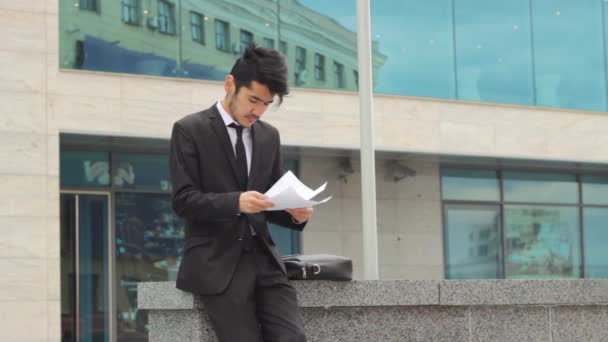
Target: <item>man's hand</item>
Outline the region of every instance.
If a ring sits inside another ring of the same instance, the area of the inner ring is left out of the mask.
[[[312,217],[313,211],[314,211],[312,207],[308,207],[310,208],[306,208],[286,209],[286,210],[293,218],[295,222],[299,224],[303,223],[307,221]]]
[[[258,213],[274,206],[271,202],[268,201],[268,197],[256,191],[248,191],[240,194],[239,199],[239,209],[241,213],[247,213],[251,214],[254,213]]]

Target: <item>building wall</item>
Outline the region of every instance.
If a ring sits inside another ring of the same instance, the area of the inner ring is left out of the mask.
[[[0,199],[0,226],[4,230],[0,242],[0,267],[5,271],[0,283],[0,339],[8,341],[60,341],[59,225],[59,132],[68,132],[169,138],[172,123],[183,115],[208,106],[222,95],[221,85],[211,82],[59,70],[58,27],[58,0],[0,1],[0,19],[5,29],[0,32],[0,183],[4,195]],[[526,107],[500,106],[379,96],[375,98],[377,148],[398,151],[604,162],[608,151],[607,114]],[[381,248],[382,275],[387,277],[440,278],[442,274],[437,162],[415,162],[411,165],[420,175],[394,184],[378,183],[380,245],[390,244],[391,248]],[[281,130],[284,145],[357,148],[359,135],[357,94],[296,89],[280,109],[268,111],[266,119]],[[304,235],[304,252],[322,251],[350,255],[357,261],[360,236],[357,231],[358,181],[356,173],[349,178],[348,186],[331,185],[339,196],[319,211],[314,223]],[[313,167],[318,162],[312,158],[303,162],[304,180],[313,182],[320,177]],[[398,250],[403,263],[393,264],[391,250]],[[329,209],[339,207],[344,214],[338,217]],[[395,219],[399,222],[408,221],[407,225],[394,224]]]

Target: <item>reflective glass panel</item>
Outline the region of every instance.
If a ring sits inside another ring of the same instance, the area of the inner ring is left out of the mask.
[[[444,169],[441,171],[442,191],[442,196],[444,200],[474,200],[497,201],[500,199],[499,184],[497,176],[495,171],[463,169]]]
[[[533,173],[523,172],[503,172],[504,182],[504,200],[507,202],[511,201],[516,202],[534,202],[557,203],[578,203],[578,185],[575,175],[566,174]]]
[[[372,0],[371,4],[372,28],[372,37],[377,56],[376,68],[374,69],[375,91],[381,93],[446,98],[451,98],[455,97],[454,78],[454,52],[453,39],[452,4],[450,0],[421,1],[417,0]]]
[[[541,105],[592,110],[606,110],[606,76],[605,69],[602,15],[602,1],[588,0],[571,1],[567,0],[533,0],[532,5],[532,15],[534,26],[533,33],[537,95],[537,104]]]
[[[144,281],[175,281],[182,253],[184,236],[184,227],[182,221],[177,218],[172,211],[170,196],[161,194],[121,193],[115,193],[115,216],[116,232],[115,236],[116,252],[116,293],[117,327],[118,341],[129,341],[147,336],[147,313],[137,310],[137,283]]]
[[[606,247],[608,244],[608,208],[584,208],[584,237],[585,259],[585,278],[608,278],[608,250]]]
[[[98,195],[78,195],[78,235],[77,239],[78,265],[78,281],[76,285],[78,296],[78,314],[79,341],[88,342],[100,341],[109,342],[109,258],[108,196]]]
[[[502,102],[522,104],[533,104],[533,93],[529,9],[529,0],[496,1],[478,0],[460,0],[454,1],[455,11],[455,37],[457,70],[458,98],[468,100],[478,100],[486,102]]]
[[[501,225],[499,206],[454,205],[445,205],[445,218],[446,278],[451,279],[480,279],[485,278],[494,279],[499,277],[499,258],[501,247],[500,225]]]
[[[577,207],[523,206],[510,205],[505,207],[505,236],[506,240],[505,261],[505,278],[579,278],[581,274],[581,262],[579,216]]]
[[[608,177],[590,176],[583,176],[582,178],[583,204],[604,205],[608,205]]]
[[[109,153],[105,152],[65,151],[63,149],[60,154],[60,181],[62,187],[108,188],[110,184],[109,161]]]
[[[114,187],[120,189],[137,189],[171,191],[171,186],[168,155],[157,154],[115,153],[113,156],[113,170],[112,179]]]

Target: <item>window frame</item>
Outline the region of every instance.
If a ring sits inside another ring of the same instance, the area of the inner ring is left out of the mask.
[[[205,32],[205,16],[201,13],[194,11],[190,11],[190,26],[191,36],[192,40],[202,45],[206,45]],[[197,18],[198,22],[194,23],[194,18]],[[199,36],[195,38],[195,32]]]

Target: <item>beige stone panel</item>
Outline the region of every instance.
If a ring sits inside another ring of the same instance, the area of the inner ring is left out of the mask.
[[[321,132],[325,129],[323,125],[323,114],[311,112],[297,112],[282,110],[275,110],[271,107],[264,114],[263,119],[274,126],[279,130],[281,137],[281,142],[283,145],[310,146],[319,146],[323,145],[323,136]]]
[[[437,168],[437,171],[428,173],[422,172],[417,172],[416,176],[412,177],[407,177],[397,183],[397,199],[418,200],[432,200],[439,201],[441,197],[440,190],[440,183],[439,172]],[[414,168],[412,169],[416,170],[418,169]]]
[[[605,115],[584,115],[580,114],[575,121],[558,132],[554,132],[547,138],[548,142],[549,155],[555,155],[558,159],[573,160],[580,160],[595,161],[605,163],[608,150],[608,133],[608,117]]]
[[[358,123],[359,121],[359,102],[358,93],[354,92],[349,92],[331,91],[324,94],[320,94],[319,98],[324,114],[347,113]]]
[[[443,251],[442,236],[435,234],[405,234],[400,235],[402,239],[401,248],[400,264],[409,265],[422,265],[435,266],[443,264]]]
[[[47,302],[43,301],[14,301],[12,302],[4,302],[0,303],[0,341],[15,342],[38,342],[47,340]]]
[[[196,105],[187,103],[175,103],[146,101],[124,100],[120,109],[121,114],[121,134],[129,136],[144,136],[151,137],[170,138],[173,125],[176,121],[188,115],[196,112],[200,110]]]
[[[8,91],[6,92],[0,92],[0,102],[2,105],[0,108],[0,130],[15,133],[25,133],[46,134],[46,113],[45,98],[42,93],[32,92],[16,92]]]
[[[202,109],[206,109],[210,107],[219,100],[224,98],[225,92],[223,82],[202,80],[191,80],[191,103],[198,105]]]
[[[47,0],[29,0],[25,1],[5,0],[0,0],[0,10],[12,10],[28,12],[44,12],[46,7]]]
[[[341,203],[342,204],[340,212],[342,225],[342,231],[346,233],[350,233],[355,232],[360,233],[362,230],[362,206],[361,199],[351,198],[342,198]]]
[[[333,198],[325,203],[314,207],[314,212],[312,218],[306,227],[306,231],[342,231],[342,219],[340,210],[341,204],[341,197]]]
[[[46,50],[47,54],[59,54],[59,16],[55,13],[53,14],[48,14],[45,16],[46,22],[46,33],[47,37],[46,42]]]
[[[195,81],[156,77],[144,76],[137,76],[125,75],[121,77],[122,94],[122,98],[129,101],[133,100],[152,101],[171,103],[181,103],[188,104],[192,103],[192,89],[195,84]]]
[[[50,259],[45,259],[46,263],[46,280],[47,284],[46,289],[47,300],[60,301],[61,293],[60,276],[61,278],[60,265],[60,258],[48,258]]]
[[[338,232],[309,232],[305,230],[302,236],[302,246],[303,254],[330,254],[341,255],[343,252],[341,239],[342,235]]]
[[[447,154],[462,153],[477,155],[490,155],[495,153],[495,130],[492,125],[484,124],[467,124],[447,122],[440,123],[440,150]]]
[[[376,148],[382,150],[394,150],[418,152],[426,152],[433,153],[439,151],[440,133],[439,129],[440,125],[439,121],[418,120],[411,120],[403,119],[399,116],[389,119],[382,115],[382,124],[376,134]]]
[[[431,121],[439,121],[440,113],[443,108],[444,104],[430,100],[424,100],[393,96],[374,96],[374,107],[378,117],[383,119],[383,122],[389,125],[398,118],[400,120],[410,120],[414,121],[418,120]]]
[[[55,301],[47,301],[47,334],[48,342],[61,342],[62,338],[61,337],[61,304],[59,300]]]
[[[17,11],[0,8],[0,20],[3,24],[3,30],[0,31],[0,40],[2,44],[1,50],[6,51],[33,52],[44,53],[46,49],[46,31],[45,14],[40,11],[40,13],[25,11]],[[21,3],[25,6],[36,3],[32,1],[11,1],[17,6]],[[3,4],[8,1],[2,0]]]
[[[47,13],[50,13],[57,14],[59,10],[59,3],[58,5],[59,0],[45,0],[46,4],[46,9]]]
[[[441,237],[442,231],[442,220],[441,201],[426,200],[399,200],[397,203],[397,221],[399,224],[398,230],[404,234],[417,233],[435,234]]]
[[[60,181],[58,176],[48,176],[47,179],[47,214],[49,218],[60,217]]]
[[[398,222],[398,215],[397,200],[392,199],[386,200],[379,199],[376,201],[377,221],[377,230],[379,234],[385,234],[397,232],[399,231],[400,222]]]
[[[22,51],[18,52],[8,51],[0,51],[0,90],[5,91],[33,92],[40,93],[44,92],[45,88],[45,71],[46,55],[43,53],[28,52]]]
[[[331,97],[331,94],[305,89],[292,89],[289,95],[284,98],[283,104],[279,107],[281,112],[285,112],[289,113],[293,112],[316,113],[321,113],[325,112],[324,103],[325,102],[320,100],[325,97]]]
[[[378,233],[378,264],[400,264],[401,252],[402,244],[402,238],[400,235],[396,234]]]
[[[386,200],[395,199],[397,190],[396,182],[392,179],[391,171],[389,167],[387,167],[387,160],[377,160],[376,164],[377,166],[375,171],[376,173],[376,197],[379,201],[381,199]]]
[[[0,239],[0,258],[46,258],[46,219],[43,217],[20,217],[0,216],[0,226],[2,230],[2,239]]]
[[[9,174],[16,174],[39,175],[46,174],[46,154],[47,146],[46,135],[40,134],[35,134],[11,133],[5,132],[0,135],[0,173]]]
[[[46,263],[45,259],[10,258],[12,259],[0,259],[0,265],[3,271],[3,276],[0,280],[0,302],[40,301],[46,301]]]
[[[47,56],[47,92],[51,94],[66,95],[76,97],[91,97],[111,99],[119,99],[121,96],[121,83],[119,75],[98,72],[86,71],[79,71],[59,69],[59,63],[58,54],[50,52]]]
[[[439,280],[444,278],[443,266],[421,266],[399,265],[380,265],[379,267],[380,279],[385,280]]]
[[[119,133],[121,129],[121,105],[120,100],[99,97],[77,96],[70,96],[54,94],[49,94],[47,99],[48,123],[48,131],[50,135],[55,135],[62,131],[74,131],[88,133],[108,134],[109,133]]]
[[[341,112],[326,112],[323,116],[323,128],[322,132],[323,138],[323,145],[328,146],[335,146],[353,148],[358,148],[360,143],[360,128],[359,116],[345,110]]]
[[[59,176],[60,162],[60,157],[59,150],[60,152],[59,139],[59,135],[53,134],[55,135],[47,135],[47,175],[52,176]]]
[[[0,199],[0,216],[19,216],[46,217],[47,213],[47,198],[46,193],[47,191],[46,176],[30,176],[0,175],[0,189],[2,189],[3,196]]]
[[[47,258],[59,258],[61,246],[60,245],[60,217],[46,217],[46,254]]]
[[[352,159],[352,166],[354,170],[354,173],[347,175],[346,179],[340,183],[340,187],[342,196],[346,198],[357,199],[360,201],[362,195],[361,184],[360,161],[357,159]]]
[[[362,234],[360,233],[346,232],[342,234],[343,252],[342,256],[351,257],[353,264],[353,279],[363,279],[363,249]]]

